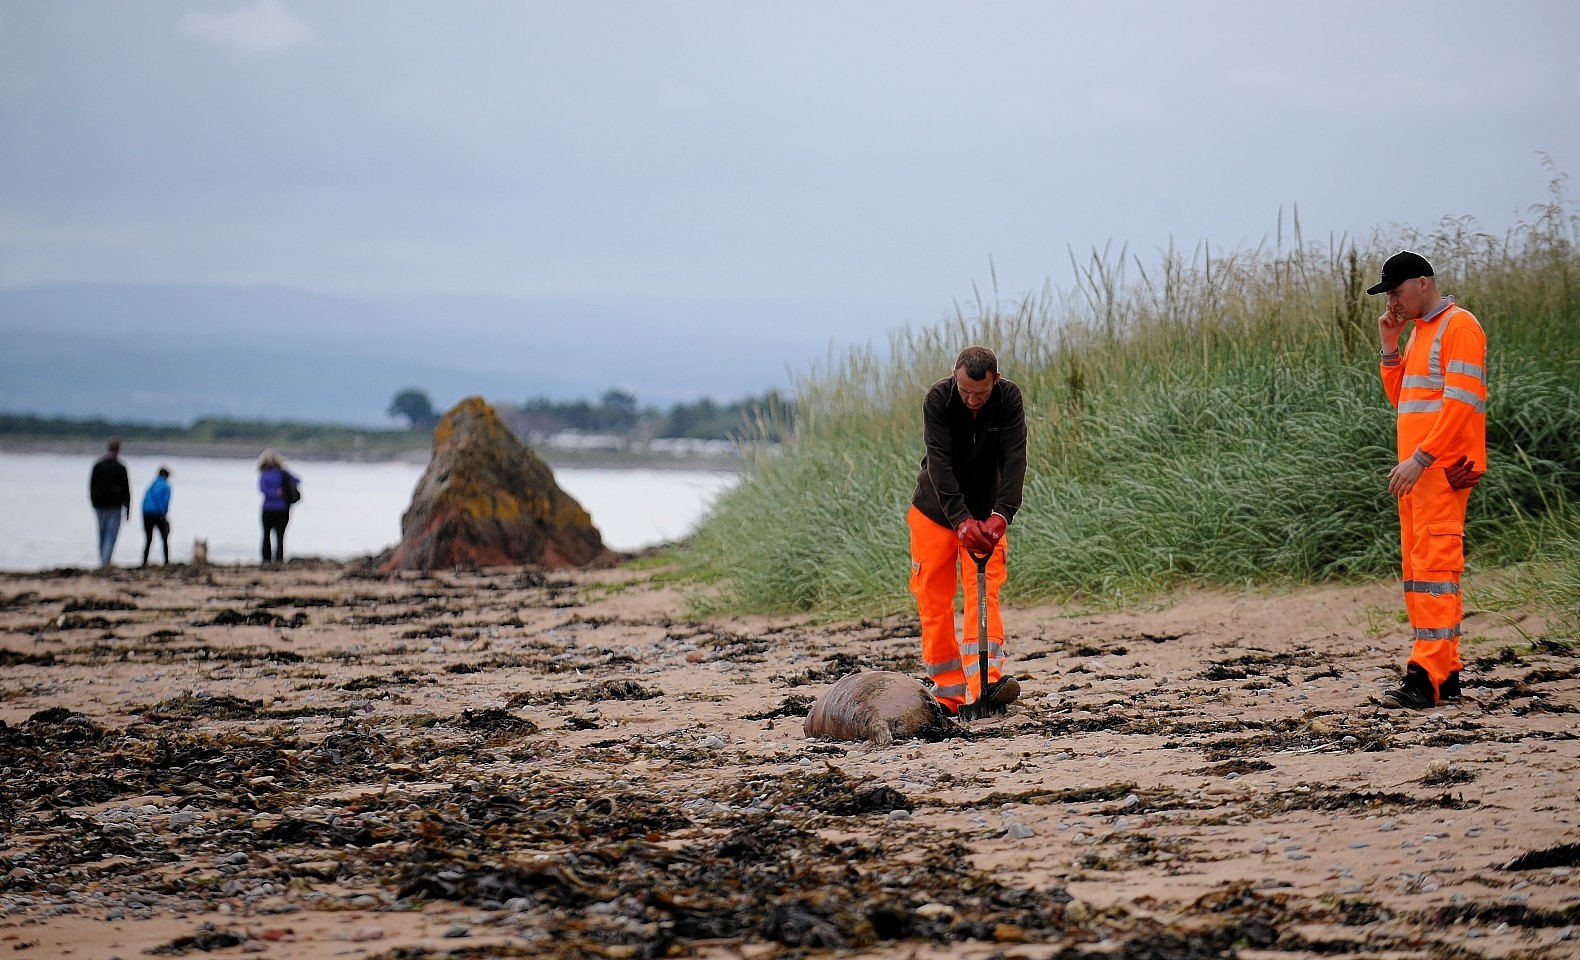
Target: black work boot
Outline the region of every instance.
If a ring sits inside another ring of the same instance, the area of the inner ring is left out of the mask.
[[[1014,677],[1006,677],[989,686],[991,702],[995,704],[1008,704],[1017,700],[1020,694],[1020,684]]]
[[[1460,671],[1456,670],[1451,672],[1439,688],[1438,693],[1439,701],[1457,700],[1462,697],[1460,682]]]
[[[1435,706],[1436,700],[1434,687],[1426,671],[1417,664],[1409,663],[1401,686],[1382,695],[1378,700],[1379,705],[1389,708],[1398,708],[1422,710]]]

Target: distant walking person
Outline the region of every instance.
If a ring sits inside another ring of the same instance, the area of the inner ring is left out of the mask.
[[[150,484],[145,493],[141,508],[145,541],[143,549],[141,567],[147,567],[154,531],[159,531],[163,552],[164,564],[169,565],[169,536],[170,528],[167,517],[172,492],[168,479],[171,473],[167,467],[161,466],[156,477]]]
[[[90,475],[90,501],[97,515],[98,543],[101,567],[110,567],[122,517],[129,520],[131,495],[128,472],[119,458],[121,443],[120,438],[112,438],[107,442],[106,455],[94,463]]]
[[[1388,307],[1378,320],[1381,343],[1380,375],[1387,397],[1396,409],[1397,462],[1388,475],[1389,492],[1397,498],[1401,531],[1403,591],[1413,642],[1401,686],[1380,698],[1383,706],[1421,710],[1460,696],[1461,575],[1464,568],[1464,527],[1470,491],[1480,480],[1486,466],[1486,337],[1476,317],[1439,293],[1432,266],[1422,257],[1406,250],[1386,259],[1379,282],[1368,289],[1370,295],[1387,294]],[[1398,344],[1406,324],[1415,324],[1402,353]]]
[[[272,450],[264,450],[258,462],[259,488],[264,497],[261,516],[263,531],[261,554],[263,563],[283,563],[283,543],[291,505],[301,499],[298,487],[300,480],[288,470],[279,454]]]

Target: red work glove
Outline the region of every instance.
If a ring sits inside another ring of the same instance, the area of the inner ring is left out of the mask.
[[[983,533],[988,542],[995,547],[1001,540],[1007,530],[1007,521],[1002,515],[994,513],[980,524]]]
[[[987,538],[983,531],[981,522],[973,518],[962,522],[957,528],[957,534],[961,544],[968,552],[979,555],[992,552],[993,544]]]
[[[1445,467],[1445,477],[1450,487],[1456,490],[1473,488],[1480,482],[1486,471],[1475,469],[1475,462],[1462,455],[1455,463]]]

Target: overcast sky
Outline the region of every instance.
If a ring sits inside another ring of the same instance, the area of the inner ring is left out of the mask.
[[[741,336],[752,336],[751,302],[801,298],[835,306],[806,318],[807,330],[828,341],[880,340],[890,327],[936,321],[996,264],[1001,290],[1014,295],[1067,281],[1069,252],[1122,243],[1147,262],[1165,244],[1254,247],[1297,205],[1308,238],[1469,214],[1498,231],[1548,192],[1539,150],[1565,171],[1580,171],[1580,2],[1546,2],[807,2],[526,2],[522,0],[0,0],[0,289],[75,282],[275,286],[315,293],[387,296],[451,294],[635,301],[721,299],[742,305]]]

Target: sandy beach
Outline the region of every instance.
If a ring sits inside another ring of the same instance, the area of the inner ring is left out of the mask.
[[[21,959],[255,955],[278,958],[869,956],[886,958],[1441,957],[1580,957],[1580,796],[1577,787],[1580,662],[1573,647],[1531,643],[1541,624],[1520,610],[1468,615],[1464,700],[1424,712],[1385,712],[1368,701],[1393,682],[1409,643],[1393,582],[1271,592],[1195,592],[1117,613],[1050,606],[1006,610],[1010,663],[1026,694],[1007,716],[960,726],[951,737],[886,746],[805,740],[801,717],[836,677],[858,668],[920,673],[914,617],[830,623],[801,618],[693,619],[684,594],[648,567],[558,574],[518,568],[377,579],[350,565],[305,561],[270,570],[244,566],[0,575],[0,942]]]

